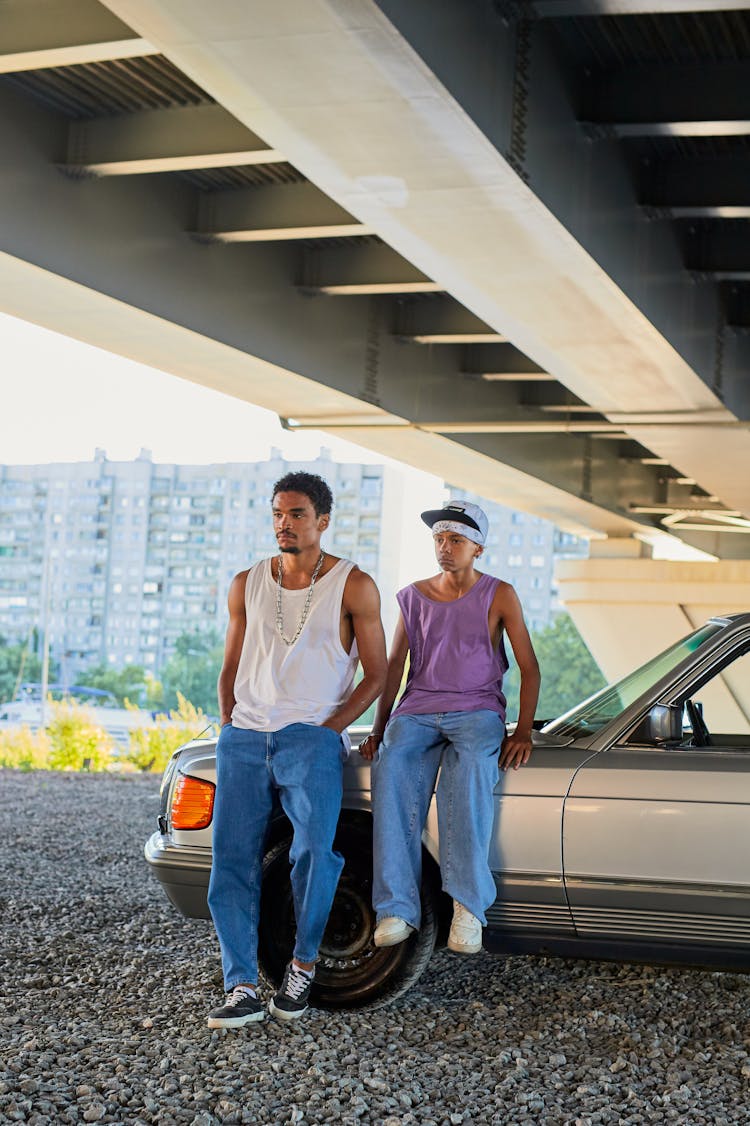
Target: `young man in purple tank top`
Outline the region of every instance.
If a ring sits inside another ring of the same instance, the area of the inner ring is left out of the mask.
[[[421,837],[440,766],[437,800],[442,889],[455,901],[448,948],[467,955],[481,950],[485,913],[497,895],[488,860],[494,813],[493,793],[500,769],[517,768],[528,761],[531,751],[531,732],[540,684],[539,669],[517,594],[511,585],[474,569],[486,541],[488,520],[481,508],[468,502],[453,502],[441,509],[424,512],[421,519],[431,527],[440,573],[401,590],[397,596],[401,611],[390,655],[385,689],[378,703],[373,732],[359,748],[364,758],[373,759],[374,867],[373,902],[377,919],[374,941],[379,947],[398,944],[420,926]],[[508,665],[502,637],[507,632],[521,675],[519,719],[513,735],[506,736],[502,680]],[[396,710],[390,715],[402,680],[407,654],[411,658],[406,687]]]

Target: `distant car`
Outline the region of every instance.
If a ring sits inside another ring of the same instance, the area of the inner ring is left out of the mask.
[[[496,790],[496,816],[490,857],[499,895],[489,912],[484,947],[496,953],[532,953],[750,969],[750,613],[713,619],[645,665],[535,732],[533,757],[524,768],[504,774]],[[356,1007],[391,1000],[416,980],[445,934],[448,903],[439,886],[439,842],[434,801],[424,836],[423,926],[402,945],[378,949],[373,943],[370,767],[354,750],[345,771],[345,795],[336,844],[347,859],[320,954],[315,1004],[330,1007]],[[146,842],[146,857],[172,903],[187,917],[208,917],[206,894],[211,861],[211,827],[215,782],[215,742],[188,743],[174,755],[163,777],[159,830]],[[261,966],[272,983],[279,982],[293,943],[293,918],[288,856],[291,828],[279,808],[271,822],[265,859],[260,939]]]

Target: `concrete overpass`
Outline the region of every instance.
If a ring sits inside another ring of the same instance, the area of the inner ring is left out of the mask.
[[[750,233],[750,122],[744,93],[750,74],[750,15],[745,4],[721,0],[271,0],[105,0],[0,0],[0,305],[1,309],[273,409],[293,426],[330,430],[593,539],[600,557],[562,578],[562,591],[606,672],[618,672],[621,631],[657,635],[657,646],[709,610],[748,607]],[[645,546],[675,536],[723,561],[700,564],[700,585],[672,567],[644,614],[642,589],[658,575]],[[608,567],[620,575],[606,597]]]

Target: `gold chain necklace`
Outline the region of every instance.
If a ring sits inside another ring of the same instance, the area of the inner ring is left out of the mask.
[[[300,619],[295,632],[291,638],[287,638],[284,633],[282,605],[283,556],[279,554],[278,561],[277,591],[276,608],[276,623],[278,631],[282,640],[287,646],[291,646],[298,638],[307,619],[310,609],[314,586],[326,554],[322,551],[313,571],[310,584]]]

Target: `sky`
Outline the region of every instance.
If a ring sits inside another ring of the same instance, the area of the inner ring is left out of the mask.
[[[294,433],[284,430],[275,414],[246,402],[0,313],[0,391],[5,408],[0,423],[0,464],[30,464],[92,460],[98,447],[112,460],[132,461],[145,448],[155,462],[185,464],[263,461],[274,446],[289,460],[313,461],[324,447],[335,461],[395,465],[401,471],[404,502],[398,539],[402,547],[398,571],[403,582],[412,580],[415,574],[434,570],[433,544],[418,516],[422,509],[440,504],[445,496],[443,483],[438,478],[321,431]]]
[[[192,464],[217,462],[264,460],[274,445],[290,460],[313,460],[324,445],[336,461],[382,463],[388,459],[346,441],[315,431],[293,434],[282,429],[275,413],[6,315],[0,313],[0,383],[5,407],[0,425],[0,464],[25,464],[92,460],[96,448],[103,448],[110,460],[133,460],[142,448],[150,450],[154,461]]]

